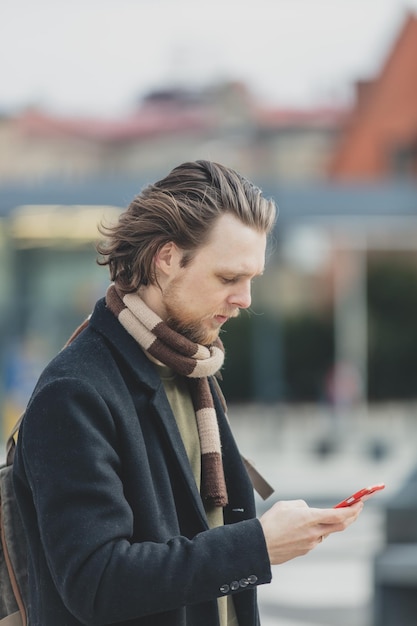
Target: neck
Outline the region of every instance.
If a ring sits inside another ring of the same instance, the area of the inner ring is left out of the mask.
[[[166,321],[166,311],[162,301],[162,293],[161,288],[157,285],[152,284],[147,286],[143,285],[139,288],[138,294],[145,304],[164,321]]]

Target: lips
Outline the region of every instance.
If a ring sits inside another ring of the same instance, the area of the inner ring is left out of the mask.
[[[221,324],[225,323],[229,318],[227,316],[217,315],[216,314],[215,319],[216,321]]]
[[[230,319],[235,318],[239,316],[239,309],[235,309],[227,314],[218,314],[214,316],[214,318],[218,323],[222,324],[229,320]]]

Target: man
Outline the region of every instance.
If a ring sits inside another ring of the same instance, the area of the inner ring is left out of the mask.
[[[16,493],[27,532],[29,550],[31,603],[29,621],[32,626],[61,626],[118,624],[133,626],[253,626],[259,624],[255,587],[271,581],[271,567],[308,552],[332,532],[343,530],[358,517],[362,505],[336,510],[311,509],[303,502],[280,502],[257,520],[251,486],[226,418],[216,376],[225,358],[219,333],[224,323],[251,304],[251,282],[264,271],[266,239],[275,221],[275,206],[259,190],[234,171],[212,162],[199,161],[178,166],[164,179],[142,190],[113,227],[103,230],[107,238],[99,248],[101,264],[109,266],[112,281],[105,298],[97,303],[88,325],[45,369],[32,396],[20,431],[14,467]]]

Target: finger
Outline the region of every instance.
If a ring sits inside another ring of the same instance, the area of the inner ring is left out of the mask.
[[[318,525],[318,531],[322,536],[326,535],[327,536],[336,532],[340,532],[345,530],[356,520],[348,519],[343,519],[335,523],[327,523],[329,524],[323,523]]]
[[[275,504],[280,508],[284,509],[295,508],[308,508],[308,504],[303,500],[299,499],[300,500],[293,500],[279,501]]]
[[[336,524],[342,522],[346,522],[350,523],[356,519],[362,510],[364,506],[362,502],[358,502],[358,503],[349,507],[342,508],[320,509],[314,509],[315,518],[318,523],[329,524]]]

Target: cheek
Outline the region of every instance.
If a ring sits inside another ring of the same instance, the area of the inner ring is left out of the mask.
[[[178,302],[183,305],[184,309],[192,310],[197,315],[203,315],[207,313],[215,312],[225,305],[230,291],[222,285],[216,280],[200,272],[195,274],[189,274],[182,283],[180,287],[176,292]]]
[[[188,283],[187,288],[187,294],[190,299],[198,301],[201,304],[207,301],[211,301],[215,299],[219,296],[213,286],[208,279],[196,277]]]

